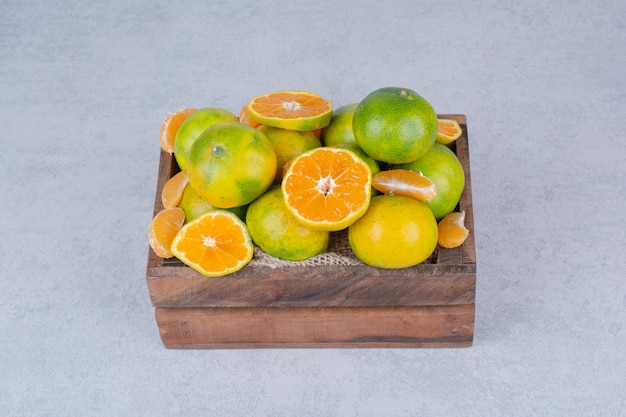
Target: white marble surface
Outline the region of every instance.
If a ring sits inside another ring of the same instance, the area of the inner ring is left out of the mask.
[[[574,1],[390,1],[386,2],[286,1],[115,1],[0,0],[0,416],[626,416],[626,339],[625,218],[626,150],[623,119],[626,112],[626,4],[622,0]],[[159,153],[158,130],[164,115],[182,106],[216,106],[236,111],[252,96],[277,89],[310,89],[332,99],[336,106],[360,100],[369,92],[384,85],[413,88],[430,101],[439,113],[464,113],[468,117],[478,265],[477,310],[474,347],[463,349],[351,349],[167,350],[161,344],[145,284],[145,267]]]

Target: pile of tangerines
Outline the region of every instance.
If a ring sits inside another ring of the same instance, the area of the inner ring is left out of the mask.
[[[390,87],[375,90],[360,101],[334,109],[331,101],[308,91],[278,91],[252,98],[237,114],[221,108],[184,108],[166,117],[161,126],[160,143],[164,152],[173,153],[180,170],[165,183],[161,195],[164,208],[152,220],[149,230],[150,247],[161,258],[176,257],[205,276],[222,276],[240,270],[253,258],[255,245],[268,254],[283,260],[302,261],[326,251],[331,233],[348,228],[349,245],[358,259],[368,265],[380,268],[404,268],[425,262],[439,245],[447,248],[461,245],[467,237],[463,212],[455,212],[465,183],[464,170],[455,154],[446,146],[462,135],[461,126],[453,119],[439,119],[431,105],[411,89]]]

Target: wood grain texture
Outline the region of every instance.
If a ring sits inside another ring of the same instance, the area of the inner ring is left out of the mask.
[[[280,307],[309,306],[319,307],[358,306],[406,306],[466,304],[475,302],[475,273],[456,273],[449,272],[420,276],[397,274],[373,274],[367,267],[335,267],[325,275],[319,275],[319,271],[303,268],[283,268],[266,277],[233,276],[228,279],[215,279],[200,277],[173,279],[166,277],[151,280],[150,295],[154,304],[159,307],[259,307],[263,306]]]
[[[474,329],[474,304],[467,305],[426,307],[389,307],[355,308],[342,307],[320,308],[157,308],[155,314],[164,346],[171,349],[257,348],[288,347],[292,348],[317,347],[467,347],[472,345]]]

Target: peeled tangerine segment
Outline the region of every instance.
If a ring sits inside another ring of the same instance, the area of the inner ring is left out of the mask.
[[[469,230],[464,226],[465,212],[461,211],[462,212],[455,212],[447,214],[438,224],[438,245],[444,248],[454,248],[463,244],[469,234]]]
[[[385,194],[391,194],[411,197],[421,201],[432,201],[436,196],[437,192],[435,183],[427,177],[419,173],[413,171],[402,169],[393,169],[391,170],[381,171],[375,174],[372,179],[372,186],[377,190]]]
[[[169,258],[173,257],[170,247],[171,243],[178,232],[182,227],[185,219],[185,215],[183,210],[177,207],[162,209],[153,219],[149,227],[149,242],[152,249],[160,258]]]
[[[171,154],[174,152],[174,142],[176,134],[182,124],[190,114],[194,113],[198,109],[192,108],[184,108],[184,107],[174,113],[168,115],[163,121],[161,126],[159,135],[161,148],[165,151]]]
[[[183,170],[184,171],[180,171],[168,180],[164,185],[162,192],[162,203],[165,208],[170,208],[178,206],[182,198],[183,193],[188,183],[188,179],[187,172]]]
[[[438,127],[436,139],[437,142],[446,145],[452,143],[460,137],[462,133],[462,129],[460,125],[455,119],[450,119],[438,118]]]

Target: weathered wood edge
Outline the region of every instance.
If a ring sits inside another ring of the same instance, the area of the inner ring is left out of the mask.
[[[214,279],[205,277],[197,280],[183,277],[175,281],[168,277],[152,280],[150,288],[150,297],[155,307],[218,307],[271,306],[278,307],[301,306],[406,306],[449,305],[473,303],[475,298],[475,274],[448,274],[425,277],[397,276],[362,276],[351,271],[343,275],[286,275],[282,274],[260,280],[248,277],[234,278],[227,281],[207,281]]]
[[[292,348],[359,347],[381,348],[454,347],[469,347],[473,344],[475,305],[436,307],[359,308],[156,308],[155,315],[164,347],[174,349]]]

